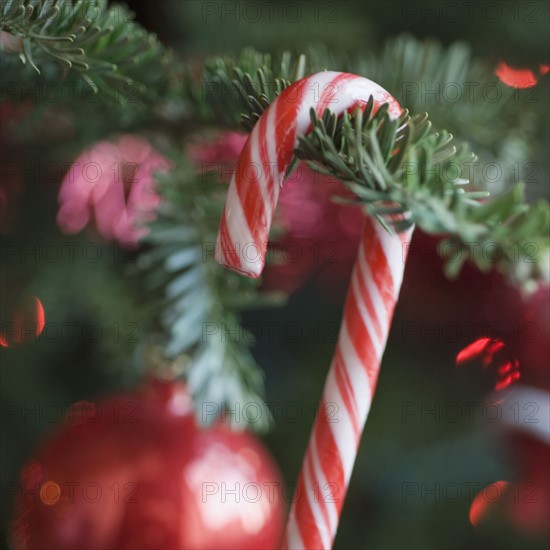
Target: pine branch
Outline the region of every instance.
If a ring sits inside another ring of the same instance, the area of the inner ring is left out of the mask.
[[[304,55],[298,56],[287,51],[279,56],[263,54],[250,48],[246,49],[236,58],[213,58],[205,62],[200,83],[195,82],[188,71],[185,92],[202,117],[213,118],[234,127],[240,124],[247,130],[281,91],[292,82],[307,74],[331,68],[367,76],[389,91],[403,107],[414,113],[429,110],[431,119],[440,127],[454,127],[462,135],[470,136],[474,131],[476,142],[486,144],[493,143],[498,135],[501,142],[503,133],[519,125],[518,119],[527,107],[533,107],[531,91],[514,89],[504,85],[496,78],[486,63],[473,58],[469,46],[461,42],[456,42],[445,48],[436,41],[421,41],[405,34],[386,42],[383,52],[373,52],[352,58],[344,52],[329,51],[321,45],[312,46]]]
[[[294,56],[289,51],[274,59],[270,54],[263,54],[248,47],[235,59],[229,57],[209,59],[203,67],[201,81],[197,84],[187,71],[183,93],[190,99],[194,113],[207,120],[215,120],[229,126],[235,127],[240,126],[249,131],[267,107],[290,83],[303,77],[311,71],[311,66],[307,65],[305,56]]]
[[[449,276],[456,276],[465,258],[471,259],[483,271],[495,266],[527,288],[535,278],[549,278],[548,259],[548,203],[523,204],[524,186],[520,183],[490,201],[486,183],[472,178],[475,155],[464,145],[456,148],[448,131],[433,132],[426,115],[411,118],[406,112],[398,122],[390,120],[383,108],[373,115],[371,103],[363,114],[361,110],[338,118],[327,111],[320,119],[312,112],[312,131],[300,143],[295,156],[308,162],[317,170],[342,180],[357,196],[357,200],[384,225],[389,224],[400,230],[413,223],[430,233],[446,235],[440,250],[453,250],[445,269]],[[202,97],[189,81],[187,91],[199,107],[200,115],[235,125],[239,111],[241,123],[248,131],[279,93],[302,74],[325,68],[336,56],[321,52],[309,59],[284,54],[277,62],[252,50],[247,50],[236,60],[226,59],[207,62],[202,77]],[[368,75],[390,90],[395,89],[400,67],[406,73],[407,82],[442,87],[451,82],[464,84],[471,78],[479,84],[490,82],[496,84],[495,79],[481,63],[471,63],[469,48],[457,43],[446,51],[434,43],[421,43],[409,37],[402,37],[389,44],[382,60],[347,60],[341,68]],[[505,132],[506,112],[518,110],[518,105],[510,100],[515,91],[499,86],[506,97],[480,113],[479,86],[474,89],[475,98],[464,96],[459,106],[464,128],[484,126],[478,122],[486,117],[500,121],[501,135]],[[447,102],[434,101],[433,108],[440,116],[449,111]],[[406,213],[409,221],[390,222],[388,216]],[[420,93],[409,97],[409,104],[418,105]],[[489,140],[486,133],[479,136],[481,142]]]
[[[447,236],[439,248],[447,260],[446,271],[449,276],[456,276],[465,259],[472,260],[482,271],[495,267],[509,275],[518,283],[528,287],[536,279],[548,279],[548,252],[550,244],[550,210],[547,202],[541,201],[529,206],[524,203],[524,184],[518,184],[506,192],[489,200],[478,200],[488,196],[488,192],[463,187],[473,184],[468,178],[469,169],[476,158],[465,145],[458,147],[452,145],[452,136],[446,132],[433,132],[426,115],[411,118],[407,111],[397,120],[390,120],[385,107],[373,114],[372,97],[364,112],[360,109],[338,118],[327,110],[320,118],[311,110],[312,131],[300,139],[295,155],[309,163],[312,168],[341,180],[352,190],[368,212],[384,224],[400,231],[415,224],[429,233]]]
[[[432,123],[438,128],[445,128],[459,139],[470,143],[479,158],[480,168],[472,169],[475,179],[483,178],[483,167],[490,163],[496,163],[503,171],[501,181],[493,183],[493,191],[503,192],[508,185],[515,183],[520,179],[520,175],[507,169],[512,165],[520,166],[545,159],[544,139],[545,127],[544,122],[545,106],[548,102],[544,86],[526,89],[513,88],[504,84],[494,75],[494,68],[487,60],[474,57],[470,46],[462,41],[445,46],[433,40],[418,40],[406,33],[385,42],[383,51],[348,59],[342,56],[341,64],[327,66],[342,68],[350,72],[364,75],[380,84],[394,96],[402,106],[412,113],[429,112]]]
[[[151,248],[140,256],[139,264],[144,272],[148,292],[160,291],[163,295],[158,313],[164,332],[168,335],[164,347],[167,358],[183,358],[186,365],[184,375],[193,398],[199,422],[211,422],[214,418],[212,411],[243,409],[249,402],[262,409],[262,414],[258,420],[241,415],[232,419],[237,430],[246,428],[245,421],[253,422],[249,427],[258,431],[266,430],[270,423],[270,413],[263,399],[263,373],[254,360],[249,348],[253,341],[252,336],[241,326],[235,313],[248,307],[281,303],[281,294],[257,292],[257,282],[228,272],[214,261],[213,253],[219,219],[223,208],[224,188],[219,182],[203,181],[197,176],[192,176],[193,169],[174,153],[173,160],[175,168],[168,174],[158,174],[159,188],[165,200],[160,210],[159,220],[151,225],[151,232],[143,242]]]
[[[106,0],[78,0],[74,3],[63,0],[8,0],[0,7],[0,30],[21,38],[21,49],[18,59],[32,67],[40,74],[43,67],[53,65],[65,72],[74,72],[96,93],[103,92],[118,102],[145,100],[145,91],[151,101],[167,76],[162,73],[170,61],[170,56],[154,35],[149,33],[133,20],[134,14],[120,4],[108,8]]]

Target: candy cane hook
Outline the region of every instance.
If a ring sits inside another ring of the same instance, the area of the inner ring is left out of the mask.
[[[379,223],[367,217],[349,288],[336,350],[325,385],[318,416],[309,441],[290,514],[284,546],[288,548],[318,549],[332,546],[361,434],[370,406],[388,333],[404,270],[403,243],[410,238],[412,230],[395,237],[388,234]],[[301,79],[285,89],[260,117],[241,152],[230,185],[220,226],[215,254],[216,260],[227,267],[250,277],[258,277],[263,269],[269,232],[281,185],[291,162],[299,137],[310,131],[311,123],[309,113],[312,106],[320,117],[326,108],[337,114],[352,110],[358,106],[364,107],[372,95],[375,109],[388,102],[390,117],[397,118],[402,112],[400,105],[387,91],[368,79],[353,74],[325,71]],[[336,412],[336,418],[328,418],[327,406]]]
[[[328,108],[337,115],[361,105],[365,106],[372,94],[375,110],[382,104],[388,102],[390,116],[397,118],[403,111],[394,98],[377,84],[365,78],[352,74],[327,71],[315,74],[300,80],[285,89],[261,116],[251,133],[238,159],[230,185],[220,226],[215,254],[215,259],[224,266],[250,277],[258,277],[263,269],[269,232],[279,192],[300,136],[306,134],[310,127],[310,109],[314,107],[319,117]]]

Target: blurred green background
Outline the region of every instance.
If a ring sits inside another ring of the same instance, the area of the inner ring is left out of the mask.
[[[407,328],[421,318],[428,324],[492,322],[507,332],[515,319],[503,315],[495,319],[495,307],[509,292],[501,281],[469,272],[452,284],[440,277],[436,260],[423,261],[436,266],[420,282],[408,268],[402,298],[398,305],[373,407],[357,460],[335,545],[338,549],[458,548],[543,548],[546,541],[523,538],[503,524],[487,531],[473,529],[468,518],[471,497],[467,486],[514,478],[515,473],[496,426],[464,415],[456,422],[418,413],[407,416],[406,411],[443,407],[449,403],[483,402],[488,387],[481,372],[458,373],[454,367],[455,353],[483,332],[483,328],[462,331],[456,341],[419,333],[407,337]],[[434,38],[447,45],[458,39],[470,44],[474,54],[493,67],[501,59],[521,67],[536,67],[549,61],[548,2],[405,2],[391,1],[217,2],[193,0],[151,2],[144,0],[128,2],[140,22],[187,60],[198,61],[209,55],[237,52],[245,46],[276,52],[288,49],[299,52],[317,44],[354,55],[381,50],[386,40],[405,31],[419,38]],[[303,336],[295,341],[285,338],[283,329],[259,338],[253,353],[266,372],[267,401],[274,403],[275,428],[265,439],[288,482],[296,479],[334,345],[341,309],[323,298],[335,289],[320,290],[311,283],[291,296],[288,305],[281,309],[246,313],[245,323],[278,323],[279,328],[298,322]],[[78,338],[49,344],[42,342],[0,351],[1,398],[4,403],[16,403],[17,410],[31,409],[38,403],[55,403],[64,408],[81,399],[89,400],[136,382],[141,345],[107,338],[91,343]],[[2,262],[4,303],[16,277],[17,287],[42,298],[50,322],[98,323],[104,327],[134,323],[142,328],[147,317],[147,301],[124,275],[131,260],[113,263],[108,250],[91,271],[87,263]],[[56,192],[61,176],[53,170],[48,174],[27,175],[15,235],[17,247],[40,241],[65,242],[55,223]],[[2,405],[2,485],[17,480],[20,467],[56,425],[47,418],[8,414]],[[548,110],[540,107],[548,97],[548,77],[540,81],[540,102],[531,107],[542,112],[536,149],[526,151],[526,157],[539,163],[539,176],[529,193],[534,196],[548,196]],[[62,160],[76,145],[53,141],[22,149],[7,137],[9,128],[1,132],[5,158],[22,159],[29,165],[46,155]],[[86,143],[101,133],[91,120],[75,130],[75,143]],[[4,534],[11,511],[11,496],[3,489],[1,522]],[[293,423],[282,412],[289,403],[300,403],[303,414]],[[445,498],[445,490],[457,483],[461,492],[459,499]]]

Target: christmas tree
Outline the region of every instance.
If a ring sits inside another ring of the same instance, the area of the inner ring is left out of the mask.
[[[207,548],[287,548],[545,547],[548,543],[549,492],[548,351],[549,206],[548,201],[548,7],[547,3],[353,2],[174,2],[118,4],[99,0],[3,0],[0,8],[1,84],[1,263],[2,529],[9,548]],[[364,437],[359,438],[377,386]]]

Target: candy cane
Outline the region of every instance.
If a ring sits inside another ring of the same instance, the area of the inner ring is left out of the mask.
[[[345,304],[342,323],[335,352],[324,387],[322,399],[303,462],[288,523],[285,548],[294,549],[308,549],[331,548],[363,428],[369,412],[377,381],[382,356],[388,336],[391,320],[401,285],[404,270],[403,243],[410,240],[412,231],[407,231],[393,238],[374,220],[367,217]]]
[[[290,514],[284,546],[288,548],[318,549],[332,546],[361,434],[369,410],[377,379],[381,360],[404,271],[403,243],[410,238],[412,230],[395,237],[389,235],[378,222],[367,217],[346,301],[338,343],[325,385],[318,416],[309,441]],[[260,117],[239,157],[230,185],[220,226],[215,254],[216,260],[227,267],[251,277],[258,277],[263,269],[269,231],[278,197],[279,190],[291,162],[299,137],[310,130],[310,108],[314,108],[320,117],[326,108],[337,114],[365,105],[372,95],[376,111],[384,102],[389,104],[388,114],[396,119],[403,111],[393,97],[374,82],[353,74],[327,71],[315,74],[300,80],[285,89]]]
[[[293,152],[298,143],[298,138],[310,129],[310,108],[314,107],[319,116],[328,108],[336,114],[351,110],[359,105],[365,105],[372,94],[375,109],[385,102],[389,102],[389,114],[396,118],[402,113],[401,108],[395,99],[376,83],[353,74],[325,71],[302,79],[285,89],[263,114],[256,124],[238,159],[229,189],[218,235],[215,257],[218,262],[233,270],[251,277],[258,277],[263,269],[268,236],[280,188],[293,157]]]

